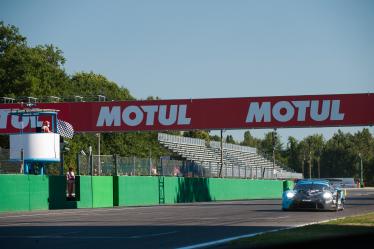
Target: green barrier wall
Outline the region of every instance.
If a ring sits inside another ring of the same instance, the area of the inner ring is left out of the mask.
[[[0,175],[0,211],[17,211],[40,210],[48,210],[49,206],[48,201],[49,193],[48,188],[49,182],[49,178],[46,176],[24,175]]]
[[[50,200],[50,209],[77,208],[86,208],[109,207],[113,207],[113,190],[114,184],[112,176],[77,176],[76,179],[75,194],[76,192],[76,201],[66,201],[66,181],[64,176],[50,176],[49,192]]]
[[[101,207],[113,207],[113,177],[111,176],[93,176],[95,177],[92,177],[93,202],[93,206],[94,208]],[[86,176],[88,177],[86,178],[92,178],[90,177]],[[82,191],[81,193],[81,198],[82,196]]]
[[[77,201],[77,208],[88,208],[109,207],[113,207],[113,176],[79,176],[79,201]]]
[[[29,175],[0,175],[0,211],[21,211],[38,210],[59,209],[72,208],[113,207],[113,177],[109,176],[95,176],[91,178],[90,176],[77,176],[76,181],[76,201],[66,201],[66,181],[64,176],[51,176]]]
[[[209,180],[209,187],[211,194],[213,200],[228,200],[251,199],[268,199],[281,198],[283,190],[283,181],[279,180],[257,180],[235,179],[224,179],[214,178]]]
[[[73,208],[90,208],[120,206],[153,205],[206,201],[236,200],[245,199],[262,199],[281,198],[283,190],[293,187],[293,181],[269,180],[233,179],[209,178],[189,178],[167,177],[133,176],[76,176],[76,201],[66,201],[66,181],[64,176],[7,175],[0,175],[0,211],[16,211],[39,210]]]
[[[158,177],[142,176],[120,176],[115,178],[119,179],[118,180],[118,205],[121,206],[147,205],[154,205],[159,204],[159,192]]]
[[[165,190],[164,188],[165,196],[165,203],[168,204],[180,203],[193,202],[206,201],[210,201],[214,200],[212,197],[212,193],[209,184],[212,179],[208,178],[192,178],[170,177],[165,177]]]
[[[189,178],[163,177],[164,181],[163,187],[164,197],[164,203],[168,204],[205,201],[237,200],[244,199],[268,199],[281,198],[284,184],[282,180],[261,180],[239,179],[202,178]],[[159,181],[158,177],[135,176],[122,176],[117,177],[118,187],[118,201],[115,205],[123,206],[144,205],[156,205],[163,202],[160,196],[162,185],[159,185]]]

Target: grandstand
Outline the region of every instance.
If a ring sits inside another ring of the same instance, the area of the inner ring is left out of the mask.
[[[297,173],[289,169],[286,169],[278,164],[273,165],[273,162],[261,155],[257,153],[256,148],[225,143],[223,143],[223,158],[222,177],[273,179],[298,179],[303,178],[302,173]],[[165,147],[186,160],[193,162],[208,171],[211,177],[219,177],[219,173],[221,166],[221,143],[214,141],[208,142],[202,139],[193,138],[171,135],[163,133],[158,133],[158,141]]]

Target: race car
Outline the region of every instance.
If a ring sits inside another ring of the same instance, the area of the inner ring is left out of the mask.
[[[322,180],[304,179],[298,181],[295,186],[293,190],[288,190],[283,192],[282,199],[282,210],[288,211],[289,210],[299,210],[303,209],[322,210],[327,210],[336,211],[344,209],[345,196],[344,192],[338,187],[333,185],[327,180]]]

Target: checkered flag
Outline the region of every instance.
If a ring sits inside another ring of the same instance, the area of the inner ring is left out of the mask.
[[[59,133],[62,137],[71,138],[69,139],[73,138],[74,134],[74,130],[72,125],[69,123],[65,121],[59,120],[57,120],[57,133]]]

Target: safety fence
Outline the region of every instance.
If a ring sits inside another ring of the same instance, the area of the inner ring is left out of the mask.
[[[96,155],[88,156],[78,155],[77,163],[78,165],[78,172],[80,175],[111,176],[109,175],[130,176],[168,176],[191,177],[214,177],[215,175],[207,169],[201,167],[198,163],[189,161],[178,160],[174,160],[167,157],[163,157],[158,159],[154,158],[123,157],[116,155]]]
[[[186,177],[227,178],[262,179],[274,179],[274,175],[273,170],[260,165],[254,166],[248,166],[229,164],[223,164],[206,161],[175,160],[169,157],[153,158],[123,157],[116,155],[94,155],[88,156],[78,155],[77,160],[77,170],[79,175],[109,176],[113,175],[124,176],[169,176]],[[277,179],[288,179],[299,178],[299,176],[295,174],[294,176],[289,173],[286,175],[277,174]]]

